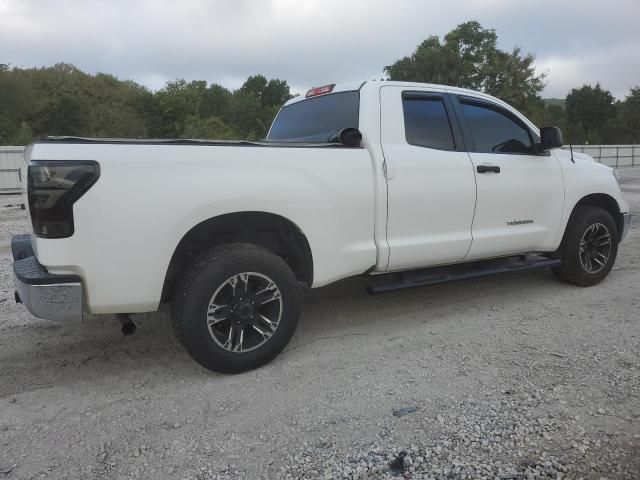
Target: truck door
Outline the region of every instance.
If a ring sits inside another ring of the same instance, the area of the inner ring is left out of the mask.
[[[476,196],[476,188],[473,166],[462,142],[462,136],[454,117],[452,103],[444,90],[396,86],[384,86],[380,89],[381,107],[381,142],[384,155],[388,197],[387,238],[390,253],[387,270],[397,270],[455,262],[463,259],[471,246],[471,232]]]
[[[538,141],[537,134],[515,113],[491,101],[473,97],[451,95],[450,99],[457,110],[476,176],[477,192],[476,209],[472,228],[473,242],[466,259],[470,260],[498,256],[536,251],[544,251],[552,248],[557,235],[563,210],[564,192],[562,173],[555,156],[549,152],[537,153],[533,144]]]

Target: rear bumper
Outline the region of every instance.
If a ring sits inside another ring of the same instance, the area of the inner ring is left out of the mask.
[[[37,317],[50,320],[65,322],[81,321],[83,317],[83,291],[80,277],[76,275],[59,275],[49,273],[46,268],[39,263],[33,252],[29,235],[20,235],[12,237],[12,251],[14,259],[13,269],[16,292],[16,301],[23,303],[29,312]]]
[[[631,216],[630,212],[626,212],[628,213],[623,213],[621,214],[622,218],[622,228],[619,240],[619,242],[622,242],[628,234],[630,227],[631,220]]]

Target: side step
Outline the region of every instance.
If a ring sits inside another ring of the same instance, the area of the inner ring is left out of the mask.
[[[395,281],[378,283],[367,286],[368,293],[372,295],[407,288],[414,288],[458,281],[485,277],[503,273],[520,272],[556,267],[560,265],[560,260],[534,255],[524,255],[502,259],[454,265],[398,273]]]

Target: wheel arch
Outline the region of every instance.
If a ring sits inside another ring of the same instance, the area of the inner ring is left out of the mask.
[[[568,227],[571,223],[576,212],[580,207],[589,206],[601,208],[609,213],[614,220],[619,238],[623,229],[623,219],[618,202],[615,198],[608,194],[602,193],[592,193],[583,197],[574,205],[565,228],[565,234]]]
[[[181,239],[174,250],[164,280],[161,301],[166,301],[171,298],[179,281],[196,258],[210,248],[227,243],[243,242],[262,247],[278,255],[290,266],[299,282],[311,286],[313,282],[313,257],[307,237],[295,223],[285,217],[272,213],[260,211],[244,211],[219,215],[203,221],[192,227]]]

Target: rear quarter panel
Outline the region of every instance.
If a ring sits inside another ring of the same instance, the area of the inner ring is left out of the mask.
[[[281,215],[296,224],[308,239],[313,256],[314,288],[364,271],[375,263],[373,177],[370,157],[365,149],[315,148],[291,148],[236,146],[93,144],[87,145],[50,144],[35,144],[30,154],[32,159],[97,160],[101,168],[100,180],[74,205],[75,234],[66,240],[35,239],[35,250],[40,262],[54,273],[78,273],[84,280],[88,309],[93,313],[140,312],[157,309],[169,261],[182,237],[198,223],[222,214],[245,211],[260,211]]]

